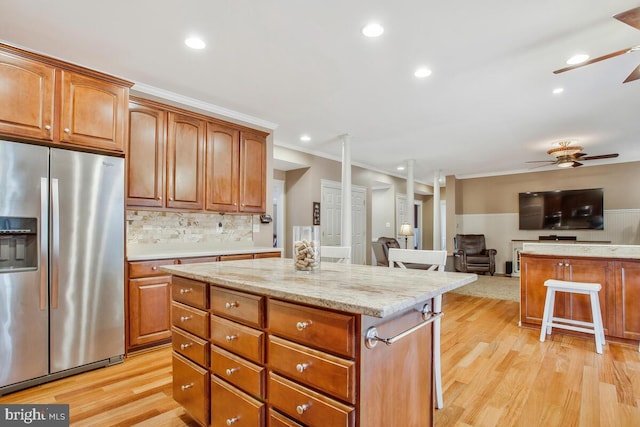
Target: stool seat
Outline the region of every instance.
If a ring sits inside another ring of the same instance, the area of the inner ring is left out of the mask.
[[[549,279],[544,282],[545,287],[553,287],[560,291],[588,294],[590,292],[599,292],[601,289],[601,285],[597,283],[576,282],[559,280],[555,279]]]
[[[552,279],[548,279],[543,283],[547,290],[540,335],[540,341],[544,342],[547,334],[552,334],[552,327],[563,329],[593,334],[595,338],[596,352],[602,355],[602,347],[605,342],[601,311],[599,303],[598,293],[601,289],[601,285],[597,283],[576,282]],[[589,295],[592,315],[592,322],[587,322],[564,318],[554,317],[555,292],[561,292],[583,294]]]

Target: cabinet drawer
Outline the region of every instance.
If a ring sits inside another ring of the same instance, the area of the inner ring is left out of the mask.
[[[278,338],[270,335],[268,345],[269,365],[270,369],[286,376],[299,382],[320,390],[341,399],[355,404],[355,362],[347,360]]]
[[[264,363],[264,334],[263,332],[211,314],[211,343],[219,346],[260,364]]]
[[[304,427],[300,424],[299,424],[283,415],[272,409],[269,409],[269,427]]]
[[[268,327],[270,332],[295,341],[304,344],[334,353],[350,357],[354,356],[355,334],[355,317],[350,315],[298,305],[276,300],[269,300],[267,318]]]
[[[175,276],[172,277],[172,297],[174,301],[178,301],[188,305],[196,307],[204,310],[208,309],[207,302],[208,298],[207,297],[208,285],[202,282]]]
[[[218,427],[234,426],[241,427],[260,427],[265,425],[265,408],[263,403],[253,398],[221,380],[215,376],[211,376],[211,427]]]
[[[210,304],[211,312],[215,313],[227,318],[238,320],[242,322],[259,328],[263,327],[264,312],[263,307],[263,297],[225,289],[214,286],[210,286]]]
[[[218,256],[206,256],[204,257],[179,258],[178,263],[181,264],[190,264],[197,263],[214,262],[218,261]]]
[[[165,265],[170,265],[177,264],[177,260],[173,259],[162,259],[164,260],[143,261],[129,262],[129,278],[133,279],[134,278],[146,277],[164,275],[169,275],[158,267]]]
[[[203,425],[209,425],[209,375],[207,370],[202,368],[190,361],[175,353],[173,353],[173,398],[184,407],[186,411]]]
[[[271,258],[281,258],[283,253],[279,252],[264,252],[262,253],[258,253],[254,254],[254,258],[256,259]]]
[[[172,324],[177,327],[192,333],[201,338],[206,339],[209,335],[208,331],[209,323],[208,319],[209,315],[207,312],[176,302],[172,302]]]
[[[222,261],[244,260],[248,260],[253,259],[253,254],[249,253],[247,254],[240,254],[224,255],[220,255],[219,260]]]
[[[172,346],[174,351],[182,355],[204,367],[208,367],[208,342],[191,334],[174,327],[172,330]]]
[[[227,351],[219,347],[211,345],[211,372],[226,380],[237,387],[250,394],[261,399],[265,399],[265,368],[250,362]]]
[[[283,378],[270,372],[268,390],[270,404],[301,423],[310,427],[343,426],[355,426],[355,409]]]

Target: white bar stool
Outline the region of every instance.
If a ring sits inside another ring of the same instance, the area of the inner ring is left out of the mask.
[[[602,354],[602,347],[605,341],[602,319],[598,296],[598,293],[601,289],[601,285],[596,283],[574,282],[550,279],[543,282],[547,288],[545,304],[540,336],[540,341],[544,343],[546,334],[552,334],[552,327],[594,334],[597,354]],[[592,315],[592,322],[586,322],[563,318],[554,317],[555,292],[563,292],[589,295],[590,299]]]

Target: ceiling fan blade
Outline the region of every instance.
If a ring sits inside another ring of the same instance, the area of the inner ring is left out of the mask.
[[[619,156],[619,154],[617,153],[614,153],[610,154],[600,155],[590,156],[584,157],[579,160],[593,160],[602,159],[615,158]]]
[[[640,79],[640,65],[638,65],[626,79],[625,79],[623,83],[625,83]]]
[[[553,71],[554,74],[558,74],[588,65],[595,63],[621,55],[630,52],[638,46],[628,48],[624,49],[602,56],[589,60],[579,64],[573,65],[560,69]]]
[[[640,7],[636,7],[636,8],[614,15],[614,18],[639,30],[640,30]]]
[[[571,167],[575,168],[576,167],[582,166],[583,164],[576,161],[574,161]]]
[[[542,161],[526,161],[526,163],[556,163],[556,160],[544,160]]]
[[[582,157],[587,156],[587,153],[585,153],[579,152],[581,153],[577,153],[572,156],[576,159],[578,159]]]

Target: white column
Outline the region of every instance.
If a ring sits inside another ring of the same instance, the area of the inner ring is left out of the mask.
[[[407,164],[406,203],[407,222],[414,228],[415,220],[414,211],[415,213],[414,204],[414,177],[415,159],[410,159],[412,160],[407,160]],[[414,242],[415,236],[409,236],[408,243],[409,241],[408,248],[414,248]]]
[[[441,203],[440,196],[440,171],[436,170],[434,173],[433,196],[433,250],[442,250],[441,237],[441,226],[440,203]]]
[[[352,247],[352,195],[351,172],[351,146],[350,135],[346,134],[342,136],[342,173],[341,206],[341,211],[342,215],[341,220],[341,246]]]

